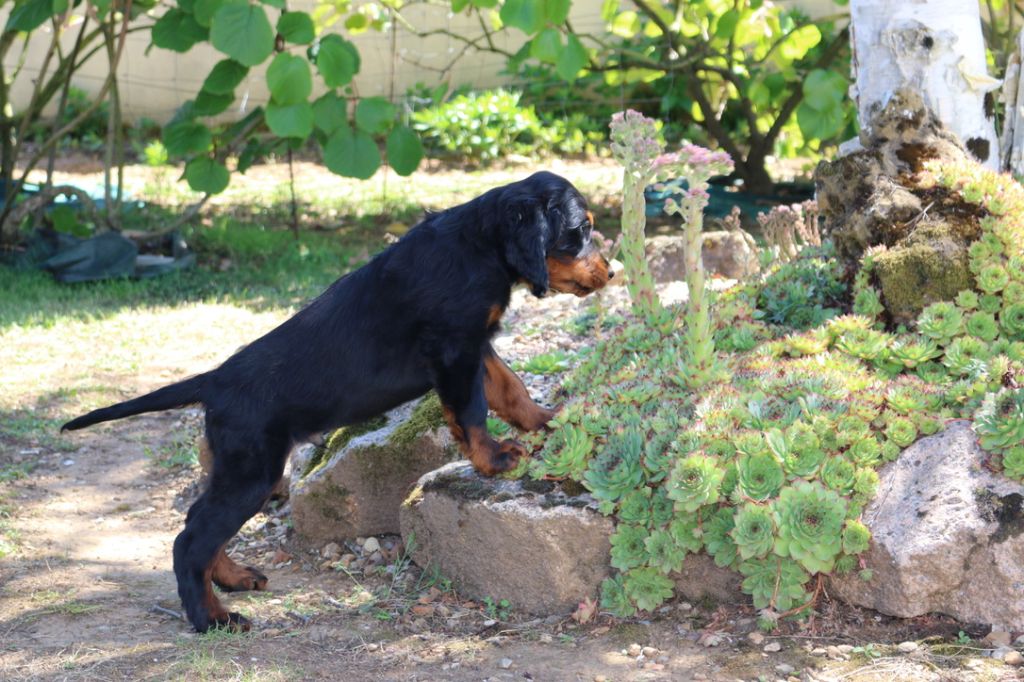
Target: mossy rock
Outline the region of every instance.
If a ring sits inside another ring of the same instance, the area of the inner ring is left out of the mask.
[[[930,223],[915,230],[912,235],[898,245],[875,256],[875,267],[884,305],[895,324],[908,324],[915,320],[924,308],[934,302],[952,300],[961,290],[973,288],[974,282],[969,266],[968,245],[949,222]]]
[[[424,398],[404,405],[380,417],[334,431],[322,446],[313,448],[295,459],[291,493],[293,521],[298,535],[308,542],[316,544],[361,536],[399,532],[399,507],[413,485],[423,474],[460,457],[444,423],[442,409],[436,394],[430,393]]]

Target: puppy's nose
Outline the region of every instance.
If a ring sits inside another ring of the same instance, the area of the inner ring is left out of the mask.
[[[608,276],[609,280],[613,279],[617,276],[621,275],[624,268],[623,263],[616,259],[609,260],[608,269]]]

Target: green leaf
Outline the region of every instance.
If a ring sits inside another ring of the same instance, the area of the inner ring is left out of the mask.
[[[284,12],[277,22],[277,32],[288,42],[298,44],[309,44],[314,40],[315,36],[314,24],[309,14],[300,11]]]
[[[489,9],[495,7],[497,4],[498,0],[472,0],[472,4],[479,9]]]
[[[545,18],[549,24],[559,25],[566,21],[569,15],[569,11],[571,6],[571,0],[546,0],[543,3],[545,11]]]
[[[286,0],[259,0],[264,4],[273,7],[277,9],[285,9],[286,5]]]
[[[845,126],[845,115],[843,109],[838,106],[824,111],[820,111],[810,106],[807,102],[803,102],[797,109],[797,121],[801,131],[806,139],[829,139],[839,134]]]
[[[84,237],[88,235],[89,231],[88,227],[81,222],[78,217],[78,212],[69,206],[65,205],[59,205],[50,210],[48,216],[55,231],[62,233],[69,234],[80,237]]]
[[[343,86],[349,83],[360,68],[360,58],[358,52],[353,44],[337,35],[333,34],[322,37],[316,51],[316,65],[326,85],[333,88]]]
[[[501,9],[499,15],[503,25],[516,27],[528,35],[533,35],[543,28],[545,20],[544,3],[539,0],[506,0]]]
[[[285,53],[280,53],[275,56],[267,70],[266,76],[267,84],[274,102],[283,105],[295,104],[306,101],[312,91],[312,79],[308,63],[304,58]]]
[[[259,6],[233,2],[221,6],[214,15],[210,31],[210,40],[214,47],[246,66],[254,66],[264,61],[274,49],[274,33],[263,8]]]
[[[451,9],[454,14],[458,14],[469,6],[471,0],[452,0],[451,5]]]
[[[779,47],[779,55],[786,60],[791,61],[802,59],[810,49],[819,44],[821,40],[821,33],[817,26],[812,24],[808,24],[792,32],[789,36]]]
[[[170,156],[182,156],[192,153],[204,152],[210,148],[212,141],[212,132],[204,125],[192,120],[185,120],[167,125],[163,131],[163,142]]]
[[[328,92],[313,102],[314,125],[320,130],[329,135],[342,126],[348,127],[348,111],[346,101],[333,92]]]
[[[65,12],[68,7],[68,0],[26,0],[15,5],[8,18],[5,31],[17,31],[30,32],[37,28],[52,16]]]
[[[204,27],[209,28],[216,13],[226,2],[233,2],[240,5],[241,0],[195,0],[193,6],[192,12],[195,19],[198,24]]]
[[[552,28],[547,28],[531,40],[530,55],[531,57],[540,61],[555,64],[558,60],[562,51],[561,36],[560,32]]]
[[[847,80],[837,72],[820,69],[810,71],[805,79],[802,87],[805,102],[811,107],[820,111],[824,111],[841,105],[845,99],[847,91]]]
[[[202,90],[214,94],[230,94],[238,86],[248,73],[249,68],[231,59],[224,59],[217,63],[203,82]]]
[[[715,28],[715,36],[722,39],[726,39],[734,34],[740,18],[740,14],[735,8],[725,13],[719,18]]]
[[[194,159],[186,165],[184,175],[190,187],[195,191],[204,193],[215,194],[222,192],[227,188],[230,178],[229,172],[224,165],[209,157],[203,156]]]
[[[223,94],[217,94],[202,90],[198,94],[194,102],[193,109],[194,115],[199,116],[213,116],[223,112],[229,108],[235,99],[233,93]]]
[[[556,66],[556,72],[564,79],[571,82],[575,80],[579,72],[588,62],[588,57],[585,49],[579,39],[574,35],[569,35],[566,49],[562,51],[558,58]]]
[[[356,126],[370,134],[384,133],[391,125],[395,117],[395,106],[385,99],[379,97],[363,98],[358,102],[355,112]]]
[[[208,35],[208,30],[197,23],[192,15],[176,9],[171,9],[158,19],[151,30],[151,36],[154,46],[178,52],[186,52],[194,45],[207,39]]]
[[[364,14],[356,13],[348,16],[345,21],[345,26],[351,33],[356,34],[364,31],[369,27],[370,21],[368,17]]]
[[[313,112],[312,107],[307,101],[288,105],[280,105],[274,102],[267,103],[265,114],[267,125],[274,134],[280,137],[284,137],[305,139],[312,133],[313,125]]]
[[[336,131],[329,139],[324,149],[324,161],[329,170],[342,176],[368,179],[375,173],[381,162],[378,148],[371,137],[362,131],[354,131],[344,128]]]
[[[386,145],[388,164],[401,176],[407,176],[416,170],[424,154],[422,144],[419,138],[413,130],[406,126],[396,126],[388,135]]]
[[[622,38],[631,39],[639,32],[641,24],[637,13],[631,10],[627,10],[617,14],[612,21],[610,27],[610,32],[615,35]]]

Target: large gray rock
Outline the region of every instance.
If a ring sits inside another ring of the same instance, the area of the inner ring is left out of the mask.
[[[758,272],[759,266],[757,254],[742,232],[732,230],[704,232],[703,237],[702,259],[706,272],[730,279],[744,279]],[[646,252],[655,281],[660,282],[685,281],[685,238],[680,235],[660,235],[646,239]]]
[[[864,520],[874,535],[869,549],[863,557],[874,577],[865,583],[855,575],[833,578],[831,592],[850,603],[900,617],[913,617],[932,612],[944,613],[964,622],[986,623],[1016,632],[1024,629],[1024,487],[984,468],[986,453],[977,445],[975,436],[966,420],[952,423],[944,432],[921,440],[903,452],[898,460],[883,467],[878,495],[865,511]]]
[[[422,567],[434,564],[454,583],[460,593],[478,599],[507,599],[516,609],[536,614],[562,614],[570,612],[585,598],[596,598],[602,580],[610,575],[609,555],[613,522],[599,513],[593,500],[588,494],[568,495],[550,481],[514,481],[479,476],[467,462],[450,464],[422,477],[401,510],[402,537],[415,562]]]
[[[425,398],[405,404],[381,417],[364,424],[347,427],[334,432],[323,446],[300,449],[293,457],[292,481],[290,495],[294,527],[301,539],[314,544],[385,533],[399,533],[399,507],[420,476],[460,456],[444,422],[440,405],[434,393]]]

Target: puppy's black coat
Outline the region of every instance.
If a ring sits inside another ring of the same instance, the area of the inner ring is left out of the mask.
[[[533,402],[519,378],[495,355],[490,343],[515,283],[525,282],[538,297],[550,289],[582,296],[608,283],[608,263],[591,244],[592,217],[582,196],[566,179],[543,171],[523,180],[491,191],[463,205],[431,215],[363,267],[338,280],[307,307],[269,333],[246,346],[214,370],[72,420],[62,428],[71,430],[132,415],[202,403],[206,412],[206,438],[214,459],[209,485],[188,512],[185,528],[174,543],[174,564],[179,594],[191,623],[199,632],[220,624],[247,630],[249,621],[225,610],[214,593],[210,581],[226,589],[264,589],[267,579],[256,569],[238,566],[223,553],[225,544],[260,508],[281,477],[291,446],[333,428],[362,421],[435,389],[441,399],[448,423],[462,450],[480,472],[490,475],[509,469],[525,451],[516,441],[495,442],[485,431],[488,406],[513,425],[524,430],[540,429],[554,414]]]

